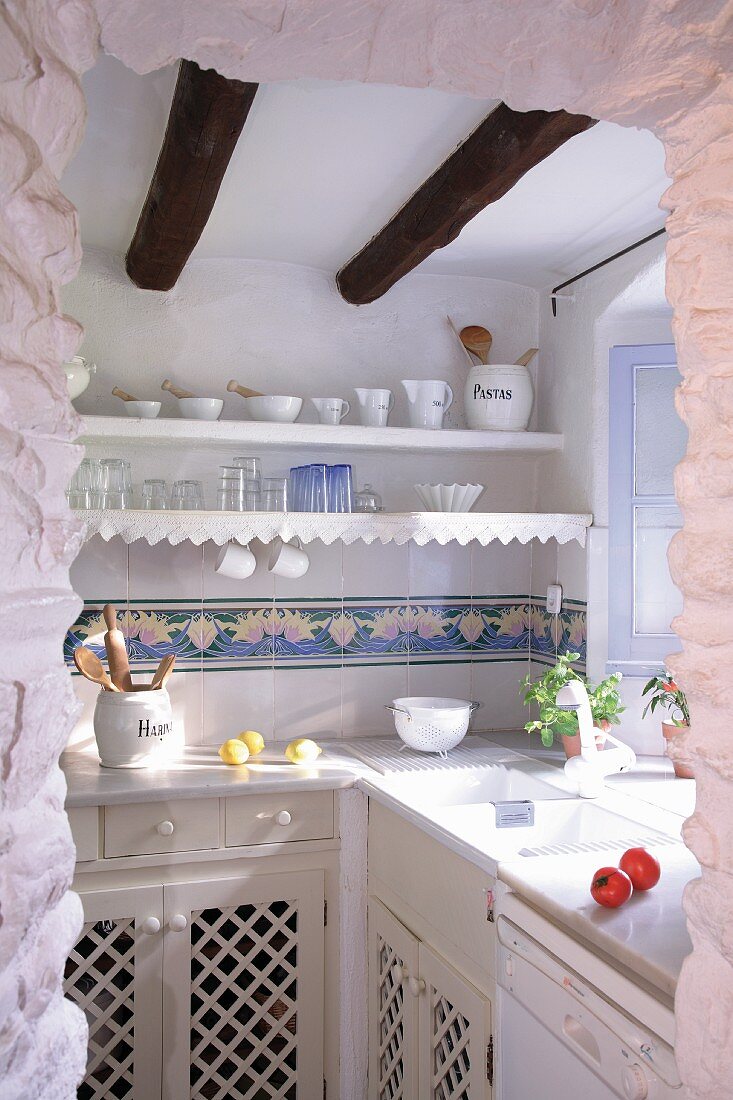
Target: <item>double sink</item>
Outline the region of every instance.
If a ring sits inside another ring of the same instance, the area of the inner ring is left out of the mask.
[[[457,770],[412,771],[406,774],[387,774],[371,783],[398,804],[431,822],[440,829],[498,861],[534,856],[563,855],[575,852],[613,852],[646,843],[663,843],[670,840],[664,834],[571,793],[532,774],[538,765],[533,761],[519,757],[508,765],[502,763]],[[533,823],[516,825],[513,821],[522,820],[525,799],[532,803]],[[502,818],[508,818],[511,824],[502,824]]]

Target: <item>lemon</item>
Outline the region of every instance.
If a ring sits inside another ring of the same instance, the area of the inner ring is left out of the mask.
[[[228,765],[239,765],[244,763],[248,760],[250,753],[247,745],[240,740],[236,738],[225,741],[219,749],[219,755],[222,761]]]
[[[259,732],[252,730],[246,730],[238,735],[238,740],[244,743],[247,747],[251,756],[255,756],[262,752],[265,747],[265,741],[263,737]]]
[[[288,744],[285,750],[285,756],[292,764],[309,764],[314,762],[323,750],[312,740],[305,738],[301,738],[293,741]]]

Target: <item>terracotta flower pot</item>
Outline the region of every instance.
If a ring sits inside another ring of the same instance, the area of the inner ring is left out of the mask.
[[[678,726],[672,722],[662,721],[662,732],[667,743],[666,754],[673,762],[675,775],[680,778],[693,779],[694,773],[690,765],[683,760],[684,750],[679,744],[669,745],[673,740],[683,734],[690,728],[686,725]]]
[[[561,738],[566,757],[569,758],[580,755],[581,748],[580,743],[580,737],[577,733],[576,735],[562,735]],[[607,720],[603,720],[594,727],[596,731],[595,738],[597,748],[600,752],[604,749],[606,742],[606,731],[610,728],[610,724]]]

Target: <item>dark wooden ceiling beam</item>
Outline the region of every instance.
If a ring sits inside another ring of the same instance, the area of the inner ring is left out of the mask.
[[[596,120],[584,115],[538,111],[518,113],[501,102],[479,125],[466,140],[422,185],[375,237],[338,272],[336,279],[340,293],[350,303],[360,305],[374,301],[432,253],[450,243],[477,213],[506,194],[528,171],[572,137],[594,125]]]
[[[140,288],[165,291],[174,286],[206,224],[219,191],[224,175],[257,91],[258,85],[225,78],[214,70],[202,70],[194,62],[182,60],[165,135],[151,183],[126,259],[126,269],[131,280]]]

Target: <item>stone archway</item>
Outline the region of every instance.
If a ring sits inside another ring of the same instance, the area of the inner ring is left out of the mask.
[[[728,0],[377,0],[125,0],[10,0],[0,8],[0,219],[0,409],[3,574],[0,609],[6,637],[0,692],[4,703],[0,729],[3,813],[0,1035],[5,1052],[4,1087],[8,1096],[71,1097],[84,1062],[83,1021],[60,997],[60,970],[81,918],[78,900],[67,892],[74,864],[57,759],[74,716],[76,703],[60,658],[61,638],[77,607],[68,585],[68,567],[77,550],[78,533],[66,509],[63,490],[79,453],[70,443],[77,429],[58,364],[77,350],[79,326],[58,312],[58,288],[74,276],[80,255],[75,215],[58,190],[58,177],[82,138],[85,108],[77,76],[93,64],[98,44],[143,73],[185,56],[241,80],[268,81],[304,76],[422,86],[503,99],[516,109],[561,108],[653,130],[665,144],[673,185],[665,197],[668,219],[668,286],[681,372],[680,411],[689,428],[689,451],[676,476],[685,525],[670,554],[686,607],[677,627],[685,648],[674,665],[691,698],[699,803],[685,836],[705,870],[685,899],[695,950],[684,966],[677,1002],[679,1063],[691,1097],[723,1098],[733,1093],[733,859],[731,855],[733,756],[727,722],[727,677],[733,653],[733,262],[732,11]]]

